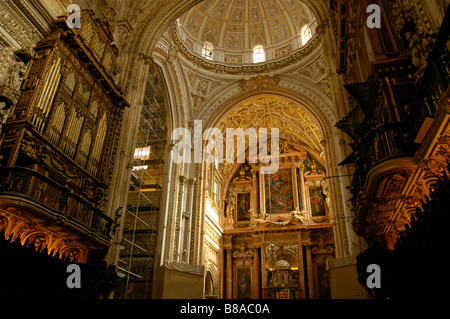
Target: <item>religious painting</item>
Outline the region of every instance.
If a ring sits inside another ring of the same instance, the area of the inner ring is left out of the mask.
[[[266,213],[270,214],[279,213],[291,213],[294,209],[294,197],[292,181],[291,169],[286,169],[282,170],[279,170],[276,174],[272,175],[268,175],[265,179],[265,193],[266,209]]]
[[[236,271],[236,299],[251,299],[251,269],[249,268],[238,268]]]
[[[249,221],[250,219],[250,215],[249,211],[251,207],[250,206],[250,193],[238,193],[236,202],[237,208],[237,218],[236,216],[237,221]]]
[[[290,299],[289,289],[286,289],[279,291],[277,297],[277,299]]]
[[[311,212],[312,216],[324,216],[326,215],[325,206],[325,200],[323,194],[322,196],[322,191],[321,187],[309,187],[310,198],[311,208]]]

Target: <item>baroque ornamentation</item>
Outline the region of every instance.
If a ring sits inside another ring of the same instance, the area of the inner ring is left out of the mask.
[[[327,244],[324,238],[323,237],[319,239],[319,241],[318,246],[314,246],[311,250],[311,253],[314,254],[330,254],[334,252],[334,248],[330,245],[327,245]]]
[[[272,96],[254,97],[235,106],[217,126],[222,132],[226,132],[226,128],[241,128],[245,131],[249,128],[255,128],[257,133],[259,128],[275,127],[279,128],[280,138],[304,145],[308,147],[319,154],[323,152],[323,147],[321,143],[323,139],[320,127],[316,120],[300,105],[284,98]]]
[[[32,248],[39,252],[47,251],[49,255],[54,256],[58,255],[61,260],[67,260],[76,263],[86,263],[89,252],[91,248],[89,244],[83,243],[82,238],[75,235],[68,236],[68,234],[63,232],[56,232],[48,229],[42,220],[38,220],[27,213],[15,208],[11,207],[4,209],[0,209],[0,230],[3,234],[4,239],[13,242],[19,239],[21,246]]]
[[[279,81],[280,81],[279,77],[275,75],[274,76],[266,75],[258,75],[258,76],[247,79],[245,78],[241,80],[241,87],[242,87],[244,91],[252,90],[256,90],[261,91],[266,88],[269,87],[273,87],[277,86]]]
[[[244,244],[243,243],[239,249],[240,250],[235,250],[232,255],[235,258],[249,258],[253,257],[254,254],[252,249],[248,249],[246,245]]]
[[[199,66],[205,69],[219,73],[241,75],[268,73],[288,66],[305,58],[313,52],[320,43],[320,37],[316,35],[304,46],[287,57],[280,58],[280,59],[258,64],[241,66],[233,65],[227,65],[206,60],[199,56],[191,52],[179,38],[175,27],[174,25],[172,32],[173,40],[183,55],[194,64]]]
[[[395,18],[393,25],[396,32],[404,37],[404,39],[407,43],[412,59],[412,64],[418,68],[415,77],[416,82],[422,75],[427,64],[427,57],[433,46],[434,40],[436,36],[435,32],[432,30],[431,25],[425,14],[418,14],[423,10],[422,5],[418,2],[410,0],[396,0],[391,2],[392,12]]]

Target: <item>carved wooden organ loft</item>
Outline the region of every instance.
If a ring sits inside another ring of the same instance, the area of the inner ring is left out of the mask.
[[[416,15],[411,3],[407,8],[396,0],[384,5],[385,11],[382,17],[384,27],[380,31],[368,29],[369,38],[374,48],[372,62],[365,51],[361,34],[352,29],[358,18],[355,1],[335,1],[332,6],[339,18],[338,43],[341,48],[339,56],[339,72],[344,75],[351,109],[336,126],[351,138],[352,153],[338,165],[354,165],[354,175],[350,191],[353,196],[351,201],[355,211],[354,230],[359,236],[364,237],[370,246],[378,245],[394,251],[396,241],[415,218],[416,211],[427,201],[438,178],[446,172],[449,158],[449,126],[447,109],[449,104],[449,31],[450,17],[448,10],[439,29],[432,28],[430,22],[421,21]]]
[[[0,222],[6,240],[14,241],[18,238],[23,246],[35,245],[37,250],[47,249],[49,254],[58,255],[62,260],[69,256],[82,264],[95,251],[104,254],[109,246],[110,232],[113,220],[105,214],[106,203],[123,111],[128,105],[119,89],[112,79],[119,50],[113,44],[112,28],[108,21],[95,18],[91,10],[81,11],[81,28],[69,28],[65,17],[58,18],[51,33],[34,48],[35,55],[29,66],[21,88],[21,94],[7,121],[4,125],[0,139],[1,152],[0,197]]]

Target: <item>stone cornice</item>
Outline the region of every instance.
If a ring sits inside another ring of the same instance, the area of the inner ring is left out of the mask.
[[[250,64],[238,66],[227,65],[223,63],[213,62],[208,61],[197,55],[192,53],[183,43],[178,36],[175,24],[172,27],[172,38],[174,43],[178,48],[180,53],[187,59],[194,64],[204,69],[218,73],[237,75],[252,75],[264,73],[270,73],[288,66],[303,59],[312,53],[314,50],[321,42],[320,36],[316,35],[304,46],[291,54],[287,57],[281,59],[273,60],[260,64]]]

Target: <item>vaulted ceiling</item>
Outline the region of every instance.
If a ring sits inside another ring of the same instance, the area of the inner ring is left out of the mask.
[[[267,60],[285,57],[302,46],[301,32],[302,28],[310,24],[314,19],[308,8],[299,0],[267,0],[263,1],[253,0],[208,0],[194,7],[182,15],[178,20],[178,28],[180,35],[186,47],[195,52],[200,53],[201,47],[204,42],[210,42],[217,53],[214,57],[216,61],[234,64],[252,62],[248,57],[255,45],[264,45],[266,52]]]
[[[241,128],[245,131],[249,128],[253,128],[257,131],[261,128],[267,128],[270,135],[270,128],[278,128],[281,139],[287,140],[302,145],[320,155],[323,151],[322,141],[323,137],[319,124],[309,112],[299,104],[283,97],[267,95],[256,96],[240,103],[227,113],[217,126],[222,132],[226,132],[226,128]]]

